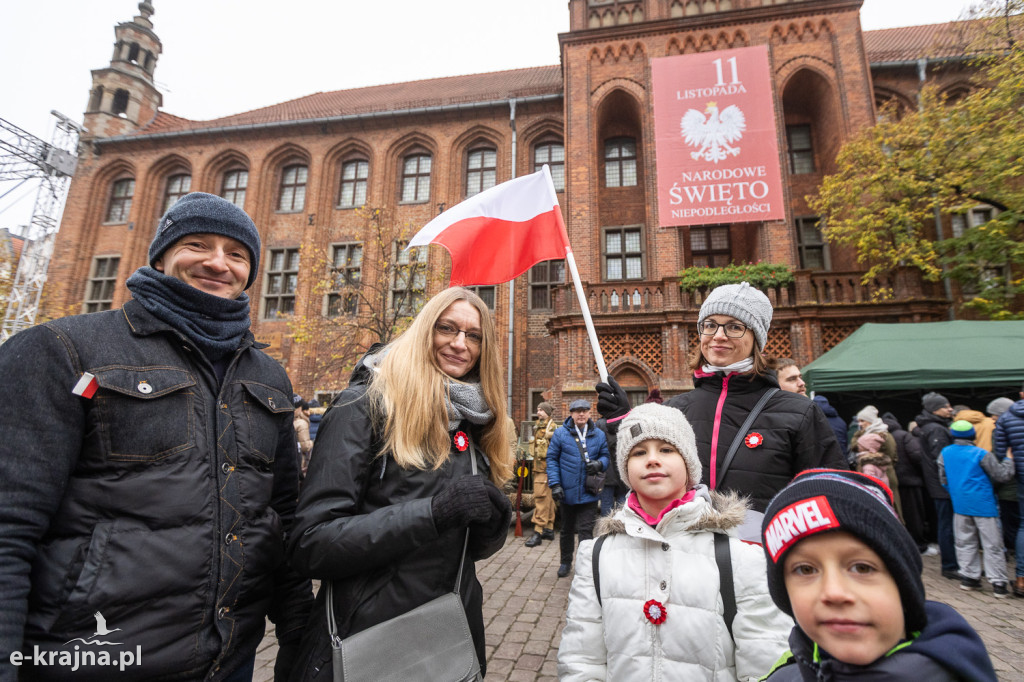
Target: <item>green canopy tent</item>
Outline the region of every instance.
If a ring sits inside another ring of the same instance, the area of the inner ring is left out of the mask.
[[[928,323],[865,324],[838,345],[801,370],[809,390],[825,395],[845,419],[867,404],[873,404],[882,411],[892,411],[903,424],[921,410],[920,397],[932,389],[943,394],[954,404],[962,403],[982,412],[990,399],[1002,396],[1017,398],[1024,378],[1024,321],[952,321]]]

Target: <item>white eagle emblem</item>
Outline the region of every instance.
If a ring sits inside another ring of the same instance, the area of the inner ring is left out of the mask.
[[[694,160],[702,159],[716,163],[727,158],[727,154],[738,155],[740,149],[729,144],[739,141],[746,126],[744,113],[736,105],[729,105],[720,113],[716,102],[708,102],[704,113],[690,108],[681,119],[682,135],[688,145],[700,147],[698,151],[690,153]]]

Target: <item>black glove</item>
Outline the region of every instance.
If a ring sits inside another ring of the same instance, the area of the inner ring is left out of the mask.
[[[586,473],[591,475],[600,473],[602,470],[601,464],[598,460],[587,461],[586,468]]]
[[[489,500],[492,506],[491,516],[490,521],[509,518],[512,512],[512,506],[507,495],[502,492],[488,479],[484,479],[484,486]]]
[[[565,496],[564,491],[561,485],[557,485],[550,486],[550,490],[553,501],[560,503],[564,502]]]
[[[469,524],[469,547],[472,554],[478,554],[483,548],[492,543],[499,537],[504,538],[511,523],[512,513],[512,506],[507,496],[503,493],[489,480],[485,479],[484,486],[491,505],[491,517],[484,522],[474,522]]]
[[[279,647],[274,667],[274,678],[275,682],[287,682],[293,670],[297,665],[300,651],[300,641],[288,644],[280,644]]]
[[[612,420],[622,417],[628,413],[631,408],[627,394],[619,385],[613,377],[609,376],[607,383],[600,382],[595,386],[598,396],[597,410],[605,420]]]
[[[483,477],[479,475],[465,475],[434,496],[431,501],[431,511],[436,529],[439,534],[453,528],[464,528],[473,522],[485,522],[491,518],[493,506],[486,490]]]

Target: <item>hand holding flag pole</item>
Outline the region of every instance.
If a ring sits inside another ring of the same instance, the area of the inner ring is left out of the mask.
[[[469,198],[434,218],[411,239],[407,247],[441,244],[450,254],[452,262],[450,285],[489,285],[507,282],[522,274],[538,262],[565,258],[572,278],[602,382],[607,382],[608,375],[578,272],[548,166],[545,164],[540,171],[502,183]]]

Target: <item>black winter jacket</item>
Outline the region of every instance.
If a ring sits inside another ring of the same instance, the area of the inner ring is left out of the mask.
[[[470,451],[460,452],[453,444],[449,460],[438,470],[401,469],[389,455],[376,456],[380,448],[366,392],[371,370],[367,356],[358,364],[348,388],[337,397],[322,421],[300,497],[295,530],[288,545],[292,564],[300,573],[325,581],[334,580],[334,607],[339,636],[343,638],[408,611],[454,589],[466,529],[453,529],[438,535],[431,512],[431,498],[461,476],[471,474]],[[472,526],[460,592],[482,669],[486,663],[481,587],[475,575],[474,561],[492,556],[504,545],[511,520],[511,508],[489,528]],[[305,632],[298,663],[290,680],[332,680],[331,650],[325,612],[325,589],[321,589]],[[477,447],[478,474],[489,476],[488,460]],[[476,439],[476,428],[464,421],[453,433],[464,431]],[[386,657],[388,648],[402,643],[382,642],[381,655]]]
[[[922,469],[925,486],[929,495],[933,499],[950,499],[949,493],[942,485],[939,479],[937,462],[943,448],[953,443],[952,437],[949,431],[950,419],[944,418],[927,411],[923,411],[916,418],[917,425],[912,434],[918,438],[923,453],[922,462]]]
[[[798,626],[792,630],[789,641],[791,649],[762,680],[769,682],[899,682],[907,680],[918,680],[930,682],[996,682],[996,675],[990,658],[980,637],[960,614],[951,607],[940,602],[926,601],[927,626],[908,642],[903,643],[873,663],[864,666],[845,663],[822,653]]]
[[[818,405],[804,396],[780,390],[774,394],[745,435],[745,443],[740,445],[719,489],[735,491],[750,496],[752,507],[763,513],[770,499],[802,470],[821,467],[849,469],[832,429]],[[765,391],[778,385],[775,375],[733,374],[726,376],[719,372],[711,375],[695,374],[695,390],[674,397],[665,403],[682,411],[695,431],[698,453],[703,469],[702,482],[712,488],[712,451],[716,459],[716,467],[722,463],[739,428]]]
[[[117,672],[117,679],[221,679],[254,655],[270,615],[281,641],[297,641],[313,600],[309,581],[288,570],[283,539],[291,523],[298,492],[290,382],[280,364],[258,350],[250,333],[235,353],[219,387],[211,364],[178,333],[131,300],[120,309],[56,320],[18,333],[0,348],[0,371],[6,392],[19,398],[0,413],[0,679],[13,680],[17,671],[8,663],[11,650],[101,648],[117,658],[119,650],[141,651],[141,663]],[[111,671],[36,666],[35,679],[111,679]],[[85,371],[97,377],[98,389],[90,399],[71,393]],[[88,644],[97,639],[120,645]]]
[[[919,440],[902,427],[893,415],[887,412],[880,418],[888,427],[897,447],[897,458],[894,465],[899,487],[924,487],[923,468],[923,452]]]

